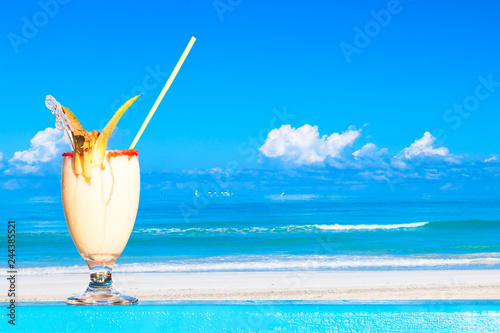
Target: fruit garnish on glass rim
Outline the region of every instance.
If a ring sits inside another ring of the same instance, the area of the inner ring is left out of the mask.
[[[49,94],[46,98],[46,105],[56,116],[56,127],[64,132],[68,143],[74,152],[74,167],[76,175],[83,175],[88,182],[92,177],[92,168],[98,166],[103,167],[103,163],[105,158],[107,144],[110,137],[120,118],[125,112],[135,101],[140,95],[134,97],[130,99],[119,108],[111,119],[107,124],[101,133],[95,130],[90,132],[86,131],[76,117],[70,110],[59,103]]]

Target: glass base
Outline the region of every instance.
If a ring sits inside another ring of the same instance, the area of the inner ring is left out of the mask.
[[[138,299],[132,296],[124,295],[115,290],[115,289],[111,283],[107,284],[96,284],[91,282],[85,292],[81,295],[70,297],[66,300],[68,304],[77,305],[124,305],[133,304],[137,303]]]

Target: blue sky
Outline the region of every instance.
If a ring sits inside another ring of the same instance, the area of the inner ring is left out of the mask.
[[[322,2],[291,1],[276,3],[265,1],[127,1],[115,2],[43,0],[8,3],[0,15],[2,70],[1,90],[4,109],[0,145],[3,189],[23,189],[23,178],[57,174],[63,145],[50,131],[44,133],[53,146],[35,147],[30,142],[38,132],[54,126],[54,117],[44,106],[45,95],[50,94],[76,114],[87,130],[102,129],[119,105],[138,91],[144,93],[122,119],[109,147],[121,150],[128,147],[191,36],[198,38],[182,69],[138,144],[142,171],[146,174],[162,172],[174,180],[150,181],[182,190],[201,186],[204,181],[193,176],[234,168],[257,173],[254,178],[280,187],[302,179],[301,187],[320,174],[334,182],[353,182],[354,189],[367,189],[373,184],[433,182],[435,190],[462,188],[469,180],[456,178],[459,172],[491,184],[498,182],[497,157],[500,153],[497,136],[500,117],[500,49],[497,42],[500,31],[497,14],[500,6],[497,2],[406,0],[396,1]],[[298,135],[299,146],[290,142],[290,135],[306,124],[317,130],[318,139],[298,148],[307,138]],[[325,148],[324,143],[334,134],[351,131],[358,133],[354,141]],[[423,148],[404,160],[405,149],[425,138],[426,131],[432,136],[420,142]],[[281,130],[279,141],[269,139],[268,134],[286,124],[290,124],[290,131]],[[276,174],[292,171],[302,176],[276,182]],[[265,186],[261,183],[241,179],[239,186]],[[352,154],[365,147],[365,156]],[[244,173],[234,172],[236,179]]]

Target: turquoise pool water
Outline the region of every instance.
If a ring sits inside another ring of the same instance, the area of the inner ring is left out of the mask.
[[[5,308],[6,303],[2,304],[0,331],[35,332],[204,332],[500,332],[500,301],[479,301],[369,302],[312,302],[308,301],[292,302],[242,302],[227,301],[223,302],[141,302],[137,305],[125,306],[70,306],[60,302],[21,303],[16,308],[16,326],[8,325]]]

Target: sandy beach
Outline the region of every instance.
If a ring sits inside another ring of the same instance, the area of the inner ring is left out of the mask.
[[[446,270],[433,271],[335,271],[251,272],[147,273],[114,273],[115,287],[121,292],[133,295],[142,300],[416,300],[447,299],[500,299],[500,270]],[[53,275],[17,275],[17,301],[63,301],[69,296],[83,292],[89,280],[88,274],[57,274]],[[7,280],[3,276],[0,288],[7,290]],[[2,295],[0,301],[7,301],[7,297]]]

